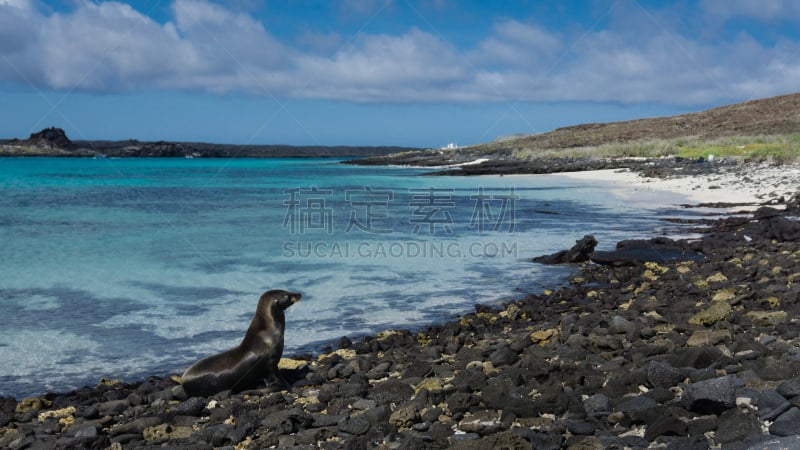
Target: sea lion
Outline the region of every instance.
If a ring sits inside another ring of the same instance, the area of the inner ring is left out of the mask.
[[[279,290],[269,290],[260,297],[256,312],[242,341],[238,346],[222,353],[204,358],[189,367],[183,375],[182,384],[187,396],[209,396],[221,391],[229,389],[235,392],[258,386],[261,381],[265,381],[267,385],[275,384],[282,388],[288,387],[288,382],[279,374],[278,363],[283,352],[285,323],[284,310],[301,299],[301,294]]]

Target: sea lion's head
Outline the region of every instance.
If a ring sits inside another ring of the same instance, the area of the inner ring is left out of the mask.
[[[281,312],[300,300],[302,296],[300,293],[291,292],[283,290],[271,290],[264,293],[259,300],[259,310],[264,306],[271,308],[276,308]]]

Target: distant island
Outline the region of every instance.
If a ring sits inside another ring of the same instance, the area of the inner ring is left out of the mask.
[[[51,127],[32,134],[27,140],[13,139],[0,140],[0,156],[93,157],[155,157],[200,158],[243,158],[332,157],[369,157],[418,150],[414,148],[394,146],[302,146],[280,145],[243,145],[162,141],[148,142],[135,140],[113,141],[94,140],[74,141],[70,140],[63,129]]]

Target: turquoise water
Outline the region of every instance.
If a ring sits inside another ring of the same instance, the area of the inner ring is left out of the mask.
[[[279,288],[303,292],[304,300],[287,311],[286,354],[315,350],[344,335],[353,337],[389,328],[420,326],[449,319],[479,303],[502,302],[563,281],[571,269],[544,267],[530,263],[531,257],[569,247],[584,234],[593,233],[607,249],[621,238],[652,235],[663,211],[629,207],[601,186],[549,176],[509,177],[427,177],[421,169],[349,166],[330,159],[279,159],[245,160],[0,158],[0,371],[0,394],[19,397],[92,385],[103,376],[133,380],[152,374],[180,373],[195,360],[238,344],[252,316],[258,296],[265,290]]]

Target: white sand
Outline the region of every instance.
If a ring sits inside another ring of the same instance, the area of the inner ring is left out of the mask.
[[[476,165],[491,160],[488,158],[480,158],[475,160],[467,162],[447,165],[435,166],[431,166],[425,167],[432,169],[441,169],[456,168],[466,166]]]
[[[552,175],[574,179],[601,183],[606,186],[611,186],[614,194],[627,201],[666,204],[670,205],[712,203],[745,203],[749,206],[733,208],[739,210],[749,209],[753,210],[765,202],[783,197],[788,201],[800,188],[800,165],[789,165],[773,166],[766,164],[749,164],[731,169],[727,166],[721,167],[715,173],[686,176],[679,176],[663,179],[643,177],[627,170],[605,170],[563,173]]]

